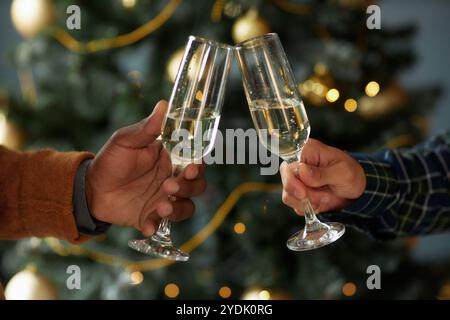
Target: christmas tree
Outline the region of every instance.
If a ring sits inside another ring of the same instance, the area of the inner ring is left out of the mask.
[[[335,146],[354,151],[372,151],[384,146],[398,147],[416,144],[427,135],[426,115],[438,94],[434,88],[406,89],[397,80],[398,74],[415,63],[410,41],[416,31],[410,26],[394,29],[368,29],[366,8],[372,3],[364,0],[267,1],[253,0],[220,0],[212,1],[150,0],[76,1],[81,11],[81,29],[68,30],[66,10],[74,1],[34,0],[32,13],[23,6],[31,1],[14,0],[12,18],[17,29],[26,39],[10,51],[9,59],[20,75],[22,96],[14,96],[3,90],[0,97],[0,125],[4,129],[3,144],[24,150],[50,147],[60,150],[98,150],[116,129],[140,120],[149,114],[157,101],[170,95],[174,77],[188,36],[192,34],[231,44],[269,32],[278,33],[294,71],[309,116],[313,137]],[[281,203],[280,176],[260,176],[260,165],[216,165],[207,167],[208,190],[196,202],[197,210],[193,219],[172,225],[175,241],[191,252],[190,262],[182,264],[150,258],[129,249],[126,242],[140,236],[137,231],[113,226],[107,233],[81,246],[75,246],[53,239],[29,239],[13,242],[0,242],[1,261],[0,280],[5,284],[16,273],[8,287],[13,292],[30,290],[30,296],[71,299],[240,298],[274,299],[361,298],[432,298],[438,294],[442,271],[432,273],[412,262],[408,255],[415,242],[410,239],[378,244],[355,230],[348,230],[344,237],[331,246],[305,253],[290,252],[285,246],[286,238],[300,228],[303,220]],[[230,75],[220,128],[252,128],[238,70],[235,65]],[[366,289],[367,267],[374,264],[380,266],[386,281],[382,293]],[[79,266],[82,274],[81,290],[69,290],[66,285],[69,265]],[[33,281],[39,284],[31,289]]]

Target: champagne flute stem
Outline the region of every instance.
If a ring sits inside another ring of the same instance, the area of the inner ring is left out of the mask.
[[[171,243],[171,228],[170,230],[171,225],[170,220],[166,218],[165,218],[161,220],[161,221],[156,232],[152,237],[155,240],[169,244]]]
[[[303,236],[304,239],[309,231],[310,232],[315,231],[323,227],[323,225],[316,216],[315,211],[311,203],[308,198],[304,198],[306,199],[302,199],[302,205],[304,213],[305,221],[305,226]],[[298,178],[299,174],[299,167],[301,156],[301,151],[299,153],[285,160],[290,165],[295,164],[295,174]]]
[[[171,223],[169,219],[165,218],[163,218],[160,223],[156,232],[152,237],[152,239],[169,244],[171,245],[172,241],[171,240]],[[180,172],[182,171],[183,167],[182,165],[173,164],[172,167],[172,175],[173,177],[177,177]],[[171,195],[169,195],[169,200],[173,201],[177,200]]]
[[[316,231],[324,227],[324,226],[319,220],[316,215],[314,210],[308,198],[302,200],[303,210],[304,208],[305,224],[305,232],[311,232]]]

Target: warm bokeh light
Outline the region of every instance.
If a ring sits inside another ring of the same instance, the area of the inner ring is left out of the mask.
[[[232,293],[230,288],[226,286],[224,286],[219,289],[219,296],[222,298],[228,298],[231,296],[231,292]]]
[[[0,144],[4,144],[6,137],[7,129],[7,125],[6,116],[2,113],[0,111]]]
[[[166,296],[170,298],[176,298],[179,294],[180,291],[178,286],[177,285],[173,283],[170,283],[166,285],[164,291]]]
[[[338,100],[340,95],[338,90],[334,88],[332,89],[331,89],[327,92],[326,97],[327,101],[331,103],[336,101]]]
[[[354,296],[357,290],[356,285],[352,282],[347,282],[349,283],[345,283],[342,288],[342,292],[345,296],[349,297]]]
[[[246,231],[246,227],[244,223],[239,222],[234,225],[234,232],[238,234],[242,234]]]
[[[131,282],[133,285],[137,285],[143,282],[144,278],[143,274],[139,271],[135,271],[130,274],[130,278]]]
[[[262,300],[269,300],[270,298],[270,292],[267,290],[263,290],[259,292],[259,298]]]
[[[314,67],[314,72],[319,75],[323,75],[327,73],[328,71],[328,69],[326,65],[321,63],[317,63]]]
[[[195,96],[198,101],[202,101],[203,97],[203,94],[201,90],[198,90],[196,94],[196,96]]]
[[[349,112],[353,112],[357,110],[357,101],[354,99],[347,99],[344,104],[344,106],[345,110]]]
[[[317,95],[323,97],[324,93],[325,93],[326,87],[321,84],[322,83],[316,82],[312,87],[312,92]]]
[[[22,132],[13,122],[8,121],[7,117],[4,113],[0,111],[0,144],[8,148],[16,150],[23,144],[24,138],[23,130]]]
[[[135,6],[136,4],[136,0],[122,0],[122,3],[123,7],[127,8],[131,8]]]
[[[366,85],[365,90],[367,96],[372,97],[376,96],[379,92],[380,91],[380,87],[378,83],[375,81],[371,81]]]
[[[311,91],[313,86],[315,82],[309,79],[305,81],[300,85],[303,90],[307,91]]]

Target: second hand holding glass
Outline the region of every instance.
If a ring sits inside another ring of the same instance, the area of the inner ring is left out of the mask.
[[[272,152],[278,155],[284,160],[297,172],[302,149],[310,135],[310,126],[303,103],[297,88],[291,68],[277,34],[272,33],[250,39],[236,45],[236,49],[239,65],[243,80],[244,87],[252,118],[262,144]],[[326,224],[319,221],[309,200],[305,198],[302,203],[305,214],[305,227],[287,240],[287,248],[296,251],[304,251],[319,248],[335,241],[345,233],[345,226],[340,223],[332,223]]]

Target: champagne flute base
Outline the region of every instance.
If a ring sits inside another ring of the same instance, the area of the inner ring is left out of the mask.
[[[131,240],[128,242],[128,246],[133,249],[142,253],[158,257],[176,261],[180,261],[184,262],[189,260],[189,254],[176,247],[173,246],[171,242],[163,242],[150,238],[149,239],[135,240]]]
[[[305,228],[296,233],[288,239],[286,244],[289,249],[295,251],[306,251],[315,249],[323,247],[334,242],[340,238],[345,232],[345,226],[340,223],[333,222],[325,224],[321,223],[322,227],[312,231],[308,230],[309,231],[305,232]]]

